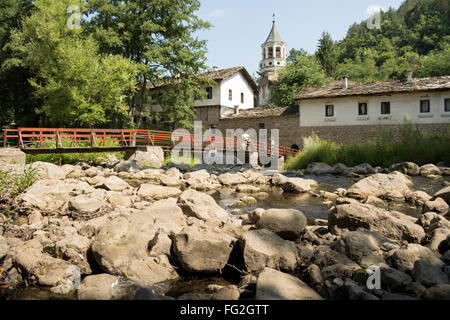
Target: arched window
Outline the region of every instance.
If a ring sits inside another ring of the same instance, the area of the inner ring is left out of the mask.
[[[269,47],[268,50],[268,58],[273,58],[273,47]]]
[[[276,58],[281,58],[281,47],[276,47]]]
[[[262,53],[263,59],[266,59],[266,52],[265,48],[263,48],[263,52]]]

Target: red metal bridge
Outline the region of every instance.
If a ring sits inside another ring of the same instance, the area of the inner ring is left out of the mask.
[[[192,147],[201,145],[203,150],[212,144],[217,151],[234,150],[239,150],[244,143],[242,139],[235,137],[233,138],[179,133],[163,131],[149,130],[117,129],[79,129],[57,128],[20,128],[16,129],[3,129],[2,142],[3,147],[9,147],[18,148],[28,154],[71,153],[116,152],[126,151],[131,152],[146,146],[160,146],[167,150],[172,149],[175,145],[188,139]],[[298,150],[280,146],[270,145],[266,143],[258,143],[250,142],[252,150],[265,152],[269,155],[277,151],[280,156],[288,157],[296,154]]]

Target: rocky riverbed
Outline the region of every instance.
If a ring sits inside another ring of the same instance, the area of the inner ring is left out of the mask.
[[[17,198],[4,198],[0,204],[0,296],[4,299],[203,299],[227,300],[248,299],[296,299],[371,300],[450,299],[450,227],[449,214],[450,192],[450,168],[444,164],[420,166],[410,163],[397,164],[389,168],[373,168],[365,163],[352,169],[340,164],[333,167],[318,163],[309,165],[307,169],[295,172],[266,172],[246,166],[188,166],[172,163],[160,169],[141,167],[134,161],[115,161],[96,166],[81,162],[76,165],[57,166],[49,163],[33,163],[39,180]],[[366,284],[372,265],[380,271],[381,288],[370,290]]]

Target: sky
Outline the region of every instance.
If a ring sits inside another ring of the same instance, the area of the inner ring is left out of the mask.
[[[206,31],[201,31],[196,34],[201,40],[207,40],[208,54],[208,67],[216,66],[221,69],[230,67],[243,66],[253,75],[257,71],[261,56],[261,45],[266,39],[270,31],[274,13],[278,31],[283,41],[287,43],[288,51],[293,48],[297,49],[304,48],[310,53],[315,52],[318,41],[323,31],[328,31],[335,40],[340,40],[345,37],[350,25],[356,22],[360,22],[370,17],[370,12],[375,12],[381,8],[386,10],[391,7],[397,9],[404,0],[316,0],[312,1],[298,0],[201,0],[202,6],[198,13],[199,17],[211,23],[213,27]]]

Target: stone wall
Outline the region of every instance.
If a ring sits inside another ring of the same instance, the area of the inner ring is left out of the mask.
[[[397,125],[360,125],[358,126],[329,126],[307,127],[303,127],[299,128],[300,134],[303,138],[309,136],[314,132],[322,139],[330,140],[339,144],[343,144],[351,142],[360,143],[365,142],[370,139],[376,138],[377,136],[381,137],[388,131],[392,132],[394,138],[398,137],[400,132],[401,126]],[[421,124],[417,126],[426,133],[431,133],[436,132],[449,126],[449,124]],[[298,146],[302,147],[302,143]]]
[[[267,129],[270,137],[270,129],[279,129],[280,142],[280,146],[291,147],[295,145],[300,146],[302,139],[299,124],[299,115],[291,115],[289,116],[267,117],[241,118],[229,119],[221,119],[219,122],[218,128],[225,136],[226,132],[226,129],[244,129],[242,130],[254,129],[258,132],[260,124],[264,124],[264,129]]]

